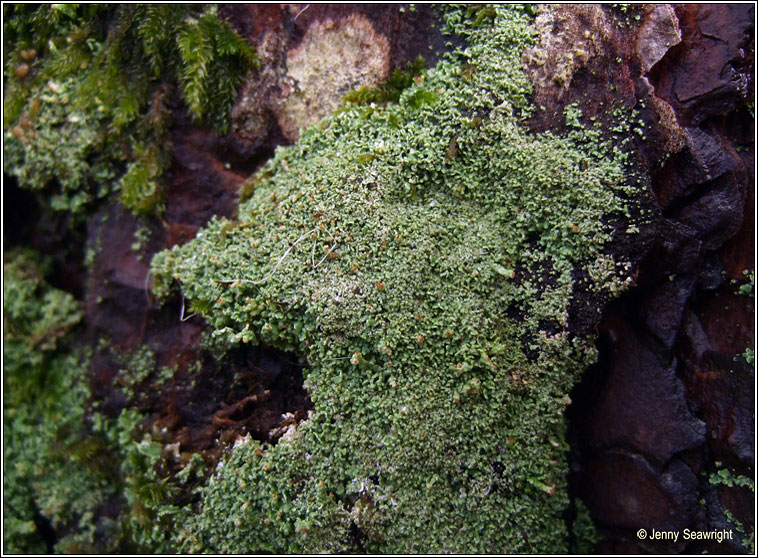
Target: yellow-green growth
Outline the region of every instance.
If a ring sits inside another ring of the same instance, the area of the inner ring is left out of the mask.
[[[159,475],[157,464],[171,452],[139,429],[144,417],[132,409],[124,410],[118,418],[109,418],[100,413],[87,388],[87,354],[76,347],[72,333],[83,317],[83,308],[72,296],[47,284],[43,277],[49,266],[35,251],[14,251],[5,254],[3,278],[4,319],[3,450],[4,475],[3,482],[4,553],[94,553],[171,552],[175,548],[170,542],[176,517],[183,522],[188,509],[174,505],[174,498],[202,480],[204,463],[198,455],[177,473]],[[119,373],[126,395],[133,396],[132,389],[150,375],[155,367],[154,355],[145,347],[124,359],[124,369]]]
[[[570,549],[570,554],[585,555],[594,554],[596,545],[602,538],[597,531],[589,511],[583,501],[577,498],[574,502],[576,513],[572,526],[572,542]]]
[[[416,60],[408,63],[403,67],[395,69],[388,80],[382,85],[375,87],[371,87],[363,86],[357,89],[350,91],[343,96],[343,102],[358,105],[367,105],[373,103],[380,104],[390,102],[397,102],[404,90],[412,85],[414,78],[418,78],[425,67],[425,61],[423,57],[419,56]]]

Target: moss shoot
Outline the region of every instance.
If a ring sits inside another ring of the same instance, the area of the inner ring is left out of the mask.
[[[258,63],[253,48],[216,15],[216,8],[187,5],[97,5],[53,4],[49,5],[7,5],[3,7],[5,44],[4,73],[5,86],[4,105],[5,172],[17,178],[20,187],[44,193],[46,204],[56,211],[82,212],[92,201],[119,190],[121,202],[134,213],[149,214],[161,209],[163,194],[161,180],[171,161],[168,128],[171,120],[169,106],[177,91],[196,123],[213,126],[217,133],[229,131],[231,107],[244,74]]]
[[[166,295],[176,284],[208,321],[216,337],[232,343],[264,343],[301,354],[309,364],[306,381],[315,409],[293,434],[272,447],[242,438],[202,491],[202,505],[177,532],[184,550],[222,552],[566,552],[568,536],[562,514],[567,506],[564,410],[572,384],[595,356],[593,339],[573,336],[569,330],[568,307],[575,288],[612,296],[627,282],[628,266],[604,252],[611,237],[609,218],[624,219],[636,191],[627,185],[624,153],[604,142],[601,129],[583,127],[576,106],[566,112],[568,131],[562,135],[528,132],[531,86],[520,64],[522,51],[534,41],[529,14],[520,7],[490,7],[484,16],[455,8],[447,14],[447,26],[469,42],[411,82],[394,104],[349,107],[306,131],[297,144],[280,150],[251,182],[237,220],[215,219],[188,244],[157,255],[153,261],[155,292]]]

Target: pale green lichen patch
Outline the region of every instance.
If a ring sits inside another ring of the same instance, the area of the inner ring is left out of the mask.
[[[274,447],[241,442],[203,489],[202,507],[178,533],[184,549],[224,552],[278,551],[473,552],[567,551],[567,533],[562,514],[567,505],[564,412],[574,380],[595,355],[592,339],[571,336],[568,313],[577,273],[584,272],[589,290],[609,296],[623,286],[629,270],[604,252],[611,237],[609,218],[623,219],[635,190],[625,187],[625,156],[602,141],[601,130],[582,128],[576,108],[567,113],[571,131],[562,136],[530,133],[522,120],[530,114],[530,84],[520,66],[522,51],[533,41],[529,14],[513,6],[493,8],[492,24],[466,19],[466,8],[448,13],[448,25],[468,38],[469,44],[415,80],[394,105],[350,108],[307,130],[296,145],[280,150],[252,182],[250,198],[239,206],[239,221],[213,220],[191,243],[157,255],[153,262],[155,292],[166,294],[176,279],[193,308],[202,312],[218,337],[233,343],[262,342],[301,354],[310,364],[305,380],[315,407],[309,419]]]
[[[348,90],[363,86],[375,86],[386,78],[389,72],[389,46],[387,38],[375,32],[371,23],[362,15],[354,14],[337,24],[330,19],[312,24],[298,46],[287,54],[287,74],[284,78],[288,94],[284,95],[277,112],[279,125],[286,137],[295,140],[299,137],[300,129],[313,124],[337,109],[343,94]]]

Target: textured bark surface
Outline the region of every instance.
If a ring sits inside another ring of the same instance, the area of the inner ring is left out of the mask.
[[[654,246],[642,266],[636,288],[605,310],[600,326],[600,361],[577,389],[573,413],[576,442],[575,476],[577,492],[585,499],[595,519],[611,533],[598,549],[604,552],[745,552],[738,534],[721,544],[699,541],[639,542],[634,531],[640,526],[664,530],[735,528],[725,518],[726,509],[746,526],[754,526],[753,495],[750,489],[713,485],[708,477],[720,463],[751,478],[754,474],[754,368],[740,355],[754,344],[754,298],[735,294],[744,270],[754,270],[754,148],[751,117],[744,105],[753,96],[754,56],[753,7],[677,5],[669,29],[680,28],[682,38],[665,51],[657,45],[638,47],[656,103],[675,118],[667,127],[683,138],[681,146],[649,174],[661,213],[661,227]],[[644,18],[641,30],[659,27],[664,7],[658,6]]]

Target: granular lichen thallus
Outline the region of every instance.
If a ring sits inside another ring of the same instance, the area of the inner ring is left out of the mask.
[[[185,549],[224,552],[274,551],[473,552],[566,551],[566,528],[562,515],[567,505],[564,411],[573,382],[595,355],[593,339],[568,334],[568,310],[577,270],[587,277],[586,289],[610,295],[623,286],[625,266],[602,251],[611,237],[609,217],[623,218],[636,191],[626,185],[624,154],[603,141],[600,128],[584,129],[576,117],[566,134],[530,133],[523,122],[533,111],[527,99],[532,89],[519,61],[524,48],[533,42],[529,14],[515,6],[493,8],[493,23],[476,25],[464,10],[450,10],[446,25],[468,39],[468,46],[453,52],[404,91],[397,103],[349,108],[304,131],[299,143],[280,150],[252,181],[253,193],[240,205],[238,221],[213,220],[192,242],[157,255],[153,261],[154,291],[165,296],[175,285],[202,310],[215,335],[233,343],[265,343],[300,355],[309,362],[305,381],[315,408],[290,438],[270,447],[251,440],[237,445],[204,487],[199,510],[178,532]]]

